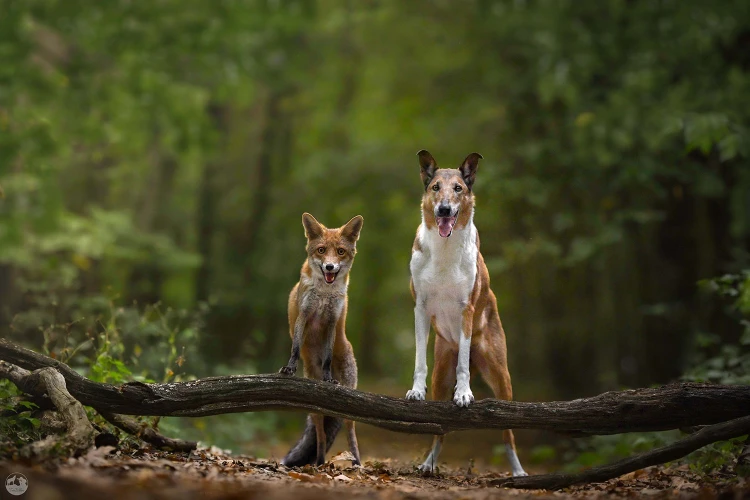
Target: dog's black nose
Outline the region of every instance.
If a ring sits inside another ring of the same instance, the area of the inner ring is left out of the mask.
[[[327,269],[325,270],[332,271],[334,269],[334,265],[332,264],[326,264],[325,268]]]
[[[449,206],[439,206],[438,209],[437,213],[438,217],[448,217],[451,215],[451,211]]]

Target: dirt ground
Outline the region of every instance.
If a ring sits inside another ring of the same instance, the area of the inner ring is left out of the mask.
[[[28,480],[28,490],[21,496],[12,496],[1,490],[0,499],[19,498],[26,500],[89,499],[129,500],[154,499],[287,499],[302,500],[323,498],[340,499],[466,499],[560,497],[597,498],[607,496],[664,498],[750,498],[750,482],[725,475],[703,479],[690,472],[686,466],[645,469],[605,483],[574,487],[558,492],[502,489],[491,484],[494,479],[505,477],[507,472],[463,469],[442,470],[435,476],[425,477],[416,471],[413,463],[390,460],[369,460],[362,467],[352,468],[344,453],[335,456],[325,466],[288,469],[273,461],[238,455],[229,455],[215,448],[189,453],[156,452],[148,448],[120,453],[109,446],[91,450],[86,456],[42,463],[14,461],[0,462],[0,477],[6,478],[13,472],[24,474]]]

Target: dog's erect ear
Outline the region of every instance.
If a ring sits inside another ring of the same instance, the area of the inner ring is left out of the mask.
[[[307,213],[303,213],[302,217],[302,221],[306,236],[308,240],[314,239],[319,237],[323,235],[324,226],[321,225],[311,214]]]
[[[469,190],[471,190],[474,182],[478,165],[480,159],[484,159],[482,155],[478,153],[472,153],[468,155],[459,169],[461,173],[463,179]]]
[[[357,215],[350,220],[342,229],[342,236],[348,239],[353,243],[357,241],[359,237],[363,224],[363,218],[361,215]]]
[[[424,150],[420,150],[418,153],[421,170],[421,178],[423,182],[426,190],[428,185],[434,176],[437,169],[437,164],[434,158],[428,151]]]

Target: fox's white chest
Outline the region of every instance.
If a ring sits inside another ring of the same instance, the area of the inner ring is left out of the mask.
[[[427,314],[435,318],[436,327],[444,337],[457,343],[461,333],[462,313],[469,302],[476,278],[478,249],[476,245],[476,229],[471,222],[466,228],[455,230],[449,238],[441,238],[436,230],[429,231],[424,224],[420,226],[417,237],[422,249],[413,251],[410,266],[417,304],[425,308]]]
[[[312,319],[328,317],[332,319],[337,319],[341,314],[346,297],[347,288],[344,280],[331,284],[326,284],[319,278],[316,283],[314,278],[303,277],[301,281],[303,291],[300,294],[299,303],[300,309],[308,318]]]

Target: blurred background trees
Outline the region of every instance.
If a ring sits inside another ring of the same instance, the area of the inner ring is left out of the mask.
[[[427,147],[443,167],[453,167],[472,150],[484,154],[477,181],[477,225],[507,334],[516,398],[528,400],[577,397],[608,389],[670,381],[687,369],[701,345],[717,350],[740,341],[744,327],[740,310],[701,295],[696,282],[729,273],[743,285],[750,262],[750,3],[742,0],[558,0],[399,1],[395,0],[109,1],[3,0],[0,19],[0,258],[0,335],[57,352],[78,347],[81,357],[101,353],[102,342],[113,342],[112,357],[140,367],[161,366],[167,376],[276,371],[289,353],[286,301],[305,254],[300,215],[306,210],[331,227],[361,213],[366,220],[351,283],[348,334],[356,349],[362,389],[402,394],[409,384],[413,357],[412,302],[408,289],[408,260],[419,216],[420,183],[416,151]],[[166,344],[168,367],[150,348]]]

